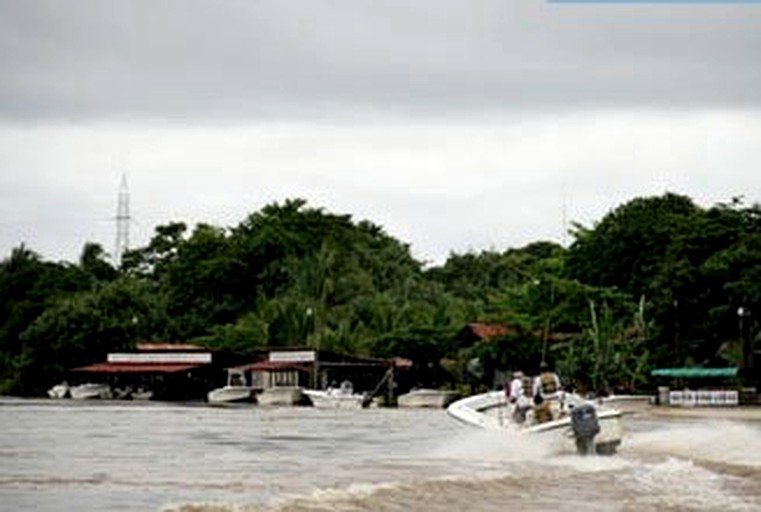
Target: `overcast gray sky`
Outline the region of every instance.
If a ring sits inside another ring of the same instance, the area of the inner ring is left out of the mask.
[[[373,0],[77,1],[0,0],[0,258],[22,242],[48,259],[76,261],[84,242],[94,241],[113,251],[117,192],[122,173],[127,175],[131,196],[132,246],[145,245],[156,225],[178,220],[231,226],[271,201],[304,196],[312,205],[374,221],[411,246],[417,258],[440,263],[450,251],[514,248],[539,239],[571,242],[563,233],[570,220],[590,224],[632,197],[673,192],[688,195],[705,207],[741,194],[750,204],[761,200],[761,5],[559,5],[540,0],[450,1],[440,0],[390,1]]]

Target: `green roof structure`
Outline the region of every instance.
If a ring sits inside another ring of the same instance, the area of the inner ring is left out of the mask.
[[[671,368],[655,369],[651,371],[651,376],[660,377],[683,378],[730,378],[737,377],[738,373],[738,368],[734,367],[720,368],[687,367],[681,368]]]

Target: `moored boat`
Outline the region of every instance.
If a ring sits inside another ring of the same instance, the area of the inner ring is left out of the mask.
[[[618,410],[599,406],[574,394],[565,393],[557,400],[552,400],[553,420],[540,423],[535,422],[530,414],[526,421],[520,424],[513,420],[513,409],[506,399],[503,391],[494,391],[467,397],[452,403],[446,410],[453,417],[468,424],[490,430],[508,429],[530,435],[542,436],[557,452],[568,452],[610,454],[615,453],[622,440],[623,434],[623,413]]]
[[[138,388],[138,390],[134,391],[131,396],[133,400],[151,400],[153,397],[153,391],[149,389],[143,388]]]
[[[349,381],[343,381],[340,387],[332,387],[325,390],[305,390],[304,393],[310,400],[314,407],[323,408],[357,409],[366,407],[372,402],[365,393],[354,393],[353,384]]]
[[[226,403],[249,402],[255,401],[254,388],[247,384],[244,372],[240,370],[232,368],[228,370],[228,379],[227,384],[223,387],[212,390],[207,395],[207,399],[209,403]]]
[[[113,397],[113,394],[110,386],[105,383],[84,383],[70,388],[69,390],[71,398],[80,400],[89,399],[109,399]]]
[[[259,405],[270,406],[286,406],[301,405],[305,403],[305,395],[302,387],[295,386],[280,386],[265,389],[255,397]]]
[[[442,408],[444,408],[461,396],[455,391],[432,389],[415,389],[398,397],[397,402],[399,407]]]
[[[47,393],[50,398],[59,399],[66,398],[70,397],[70,388],[67,382],[63,382],[60,384],[58,384],[49,389]]]
[[[214,389],[208,393],[207,397],[208,403],[229,403],[250,402],[254,401],[254,394],[253,389],[247,386],[230,386],[228,385],[221,388]]]

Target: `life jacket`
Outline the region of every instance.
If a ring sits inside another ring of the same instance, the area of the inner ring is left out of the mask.
[[[554,373],[550,372],[543,372],[540,376],[540,388],[542,395],[550,395],[556,393],[558,390],[557,382]]]
[[[534,407],[534,419],[537,424],[553,421],[553,414],[549,402],[544,401],[540,404]]]
[[[533,379],[529,376],[524,376],[522,379],[522,385],[524,396],[528,397],[530,399],[532,395],[533,383]]]

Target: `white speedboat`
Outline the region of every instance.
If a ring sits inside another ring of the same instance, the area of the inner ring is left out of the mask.
[[[70,389],[69,385],[65,382],[56,385],[49,389],[47,393],[50,398],[57,399],[68,398],[70,395]]]
[[[207,395],[208,403],[225,403],[248,402],[254,401],[254,391],[252,387],[241,385],[226,385],[226,386],[212,390]]]
[[[357,409],[367,407],[371,401],[365,393],[355,393],[351,382],[345,380],[339,388],[332,387],[325,390],[304,390],[304,394],[308,396],[313,406],[320,408],[338,408]]]
[[[244,372],[237,369],[228,369],[228,379],[227,383],[224,387],[215,389],[207,393],[207,399],[209,403],[226,403],[249,402],[255,401],[255,391],[253,387],[247,385]]]
[[[503,391],[493,391],[487,393],[466,397],[451,404],[447,409],[448,414],[459,420],[471,425],[490,430],[510,429],[530,435],[540,436],[549,442],[553,449],[560,452],[611,454],[615,453],[622,440],[623,434],[622,411],[598,406],[576,395],[567,393],[557,400],[551,400],[554,419],[543,423],[535,423],[530,412],[525,422],[519,424],[513,420],[513,409],[506,399]]]
[[[70,388],[69,390],[71,398],[80,400],[89,399],[109,399],[113,397],[113,394],[110,385],[105,383],[84,383]]]

